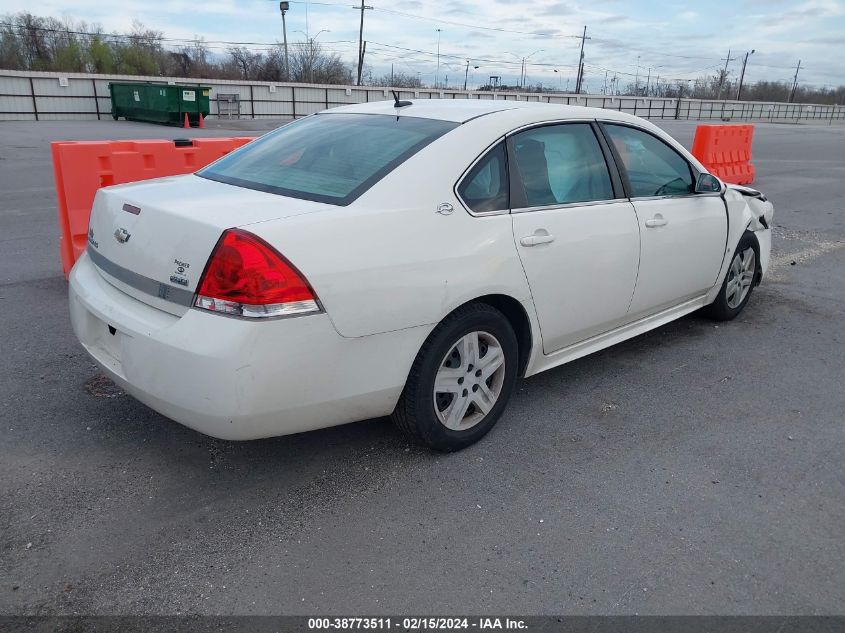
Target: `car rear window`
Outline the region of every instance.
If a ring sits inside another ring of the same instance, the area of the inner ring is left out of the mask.
[[[347,206],[409,157],[460,124],[447,121],[400,116],[335,113],[322,113],[288,124],[216,162],[196,174],[201,177],[238,186],[296,198]]]

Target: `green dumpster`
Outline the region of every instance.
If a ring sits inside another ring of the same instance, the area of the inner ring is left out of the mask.
[[[160,123],[172,125],[182,125],[186,113],[192,126],[198,125],[200,113],[205,118],[209,113],[209,100],[210,88],[205,86],[194,86],[141,83],[109,83],[112,115],[115,120],[121,117],[131,120]]]

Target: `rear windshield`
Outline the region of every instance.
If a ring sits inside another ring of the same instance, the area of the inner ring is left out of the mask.
[[[402,116],[330,113],[322,113],[284,126],[198,172],[201,177],[238,186],[291,197],[347,206],[391,171],[418,151],[458,125],[453,122]]]

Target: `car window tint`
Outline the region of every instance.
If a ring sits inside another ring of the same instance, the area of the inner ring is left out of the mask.
[[[509,209],[509,193],[504,142],[501,142],[484,156],[469,172],[458,187],[458,192],[460,196],[470,209],[476,212],[487,212]]]
[[[566,124],[540,127],[524,131],[514,136],[515,160],[524,189],[528,207],[614,199],[614,195],[608,168],[598,142],[589,124]]]
[[[286,125],[234,152],[198,172],[199,176],[230,184],[291,197],[343,205],[348,204],[411,156],[459,124],[453,122],[404,116],[323,113]]]
[[[693,191],[694,185],[691,171],[688,163],[681,155],[662,141],[650,134],[630,127],[606,124],[606,128],[628,174],[633,197],[642,197],[666,195],[683,195]]]

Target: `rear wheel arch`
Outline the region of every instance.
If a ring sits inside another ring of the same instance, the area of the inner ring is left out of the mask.
[[[517,331],[512,324],[512,317],[521,329],[519,314],[513,304],[516,300],[506,296],[484,296],[465,302],[448,313],[434,328],[423,343],[414,361],[399,399],[391,415],[392,419],[401,430],[432,448],[443,451],[459,450],[479,440],[495,425],[508,402],[520,369],[520,346]],[[487,363],[490,350],[496,350]],[[492,373],[483,373],[489,368]]]
[[[533,341],[533,336],[530,319],[522,303],[509,295],[499,294],[483,295],[462,305],[477,303],[484,303],[500,311],[508,320],[517,338],[519,357],[518,376],[524,376],[530,358]]]

